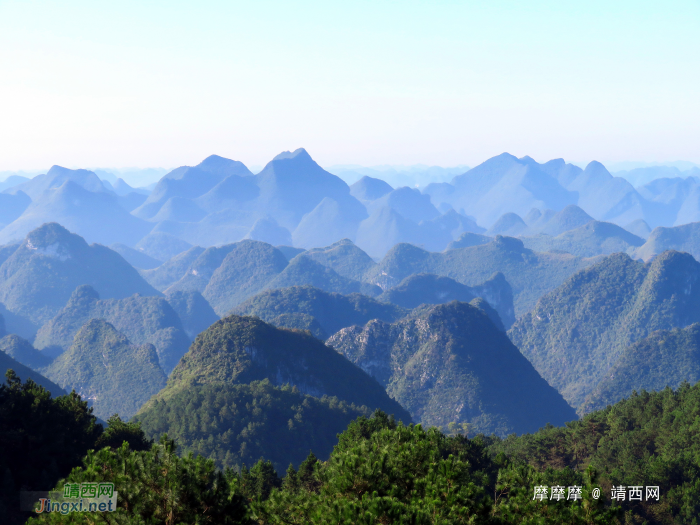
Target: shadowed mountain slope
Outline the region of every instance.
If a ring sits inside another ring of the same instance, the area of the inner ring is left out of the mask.
[[[53,397],[63,396],[67,393],[64,389],[38,372],[33,370],[7,355],[4,351],[0,351],[0,373],[4,374],[9,370],[13,370],[23,382],[29,379],[40,385],[50,392]]]
[[[142,252],[127,246],[121,243],[115,243],[108,247],[118,253],[130,264],[136,268],[146,270],[156,268],[162,264],[162,261],[153,258]]]
[[[211,306],[199,292],[193,291],[186,292],[176,291],[166,295],[167,300],[179,317],[189,338],[193,340],[199,334],[220,318],[214,311]]]
[[[501,235],[515,237],[519,235],[527,229],[527,225],[520,216],[514,213],[510,212],[501,216],[491,227],[485,234],[492,237],[496,235]]]
[[[531,237],[522,237],[523,244],[528,248],[538,252],[544,252],[563,251],[581,257],[591,257],[619,252],[628,253],[633,253],[636,249],[644,244],[644,239],[640,238],[619,226],[611,223],[595,221],[591,221],[583,226],[560,234],[555,237],[545,234],[541,234]]]
[[[429,274],[415,274],[406,278],[396,286],[379,295],[378,300],[389,302],[408,309],[413,309],[422,304],[444,304],[452,301],[469,302],[478,297],[484,298],[497,313],[501,323],[509,328],[515,321],[512,290],[502,273],[497,273],[492,278],[480,285],[473,287],[466,286],[450,278]]]
[[[700,221],[670,228],[662,227],[658,227],[653,230],[644,244],[636,250],[635,256],[647,261],[652,259],[664,251],[672,249],[689,253],[697,259],[700,259]]]
[[[310,285],[328,292],[335,292],[343,294],[360,293],[371,296],[376,296],[381,293],[381,289],[374,285],[349,279],[340,275],[332,269],[317,262],[304,252],[292,259],[282,272],[267,283],[264,288],[269,289],[285,288],[295,286]]]
[[[560,424],[575,418],[575,413],[557,392],[544,381],[503,332],[493,324],[486,313],[472,305],[454,302],[417,311],[414,315],[391,324],[375,320],[364,325],[346,328],[330,337],[327,343],[374,377],[387,389],[387,393],[407,408],[415,420],[427,426],[447,427],[449,423],[468,423],[472,431],[505,435],[512,432],[532,432],[548,423]]]
[[[35,348],[30,342],[15,334],[9,334],[0,339],[0,349],[7,355],[33,370],[37,370],[49,365],[52,359]]]
[[[195,246],[175,256],[158,267],[151,270],[143,270],[139,272],[148,283],[156,289],[162,292],[172,285],[180,280],[188,271],[205,249],[199,246]]]
[[[133,248],[159,261],[167,261],[179,254],[189,250],[192,246],[188,243],[171,235],[160,232],[151,232],[140,240]]]
[[[350,186],[350,193],[361,202],[365,203],[365,204],[376,200],[393,191],[393,187],[383,180],[366,176],[363,177]]]

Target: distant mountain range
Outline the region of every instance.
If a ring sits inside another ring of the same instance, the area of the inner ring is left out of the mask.
[[[529,157],[518,158],[504,153],[485,162],[463,174],[455,177],[451,182],[434,183],[426,187],[424,192],[430,195],[435,206],[448,205],[461,213],[473,215],[480,225],[494,225],[504,214],[512,213],[523,218],[534,209],[560,211],[568,205],[575,204],[596,220],[614,223],[623,227],[637,220],[643,220],[652,227],[679,225],[700,220],[700,213],[696,212],[700,187],[700,170],[682,173],[676,171],[654,173],[667,176],[647,181],[636,189],[626,178],[612,176],[601,163],[593,161],[583,169],[559,159],[540,164]],[[511,217],[507,223],[498,227],[516,228],[515,218]],[[523,221],[522,228],[530,222]],[[520,234],[516,230],[509,234]]]
[[[595,233],[596,239],[579,242],[580,233],[569,239],[550,240],[593,221],[612,223],[645,240],[655,227],[672,227],[700,221],[700,167],[682,172],[677,168],[647,167],[623,173],[626,178],[614,176],[595,160],[583,169],[559,159],[540,164],[528,157],[519,158],[503,153],[471,169],[416,166],[407,168],[340,166],[324,171],[303,148],[278,155],[255,175],[243,163],[213,155],[195,166],[182,166],[163,175],[153,189],[134,188],[110,171],[71,170],[57,166],[33,178],[10,176],[0,195],[0,243],[20,242],[28,232],[48,222],[57,222],[90,241],[112,246],[130,262],[142,270],[153,269],[192,246],[212,247],[247,239],[306,249],[328,246],[346,237],[375,259],[381,258],[398,243],[409,243],[433,252],[443,251],[466,233],[537,238],[525,244],[538,250],[569,251],[576,247],[576,255],[593,256],[619,250],[630,252],[641,245],[633,238]]]

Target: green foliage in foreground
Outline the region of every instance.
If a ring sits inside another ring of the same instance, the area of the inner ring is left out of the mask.
[[[23,384],[12,370],[8,370],[6,384],[0,386],[0,504],[0,515],[5,523],[19,523],[24,520],[18,515],[19,490],[47,490],[62,476],[66,475],[94,445],[95,441],[102,432],[102,427],[97,424],[92,412],[76,393],[52,399],[50,393],[30,379]]]
[[[279,490],[271,490],[269,499],[260,498],[251,502],[251,517],[255,523],[264,524],[497,524],[576,524],[611,523],[618,512],[589,497],[594,486],[591,472],[586,475],[568,469],[539,472],[529,465],[511,463],[502,455],[492,461],[482,440],[470,440],[462,436],[447,437],[436,429],[425,430],[420,426],[402,426],[378,412],[372,419],[361,418],[352,423],[340,437],[338,444],[327,463],[309,461],[297,472],[290,466]],[[532,501],[535,485],[581,485],[584,499],[576,503],[569,501]]]
[[[419,426],[398,424],[379,411],[371,418],[361,417],[354,421],[343,434],[328,461],[320,462],[312,453],[296,470],[290,466],[284,478],[279,478],[271,463],[261,460],[250,469],[217,471],[212,460],[190,454],[185,457],[176,456],[174,443],[166,437],[146,451],[134,451],[126,444],[116,450],[108,448],[88,452],[82,467],[75,468],[66,479],[56,484],[59,490],[65,482],[113,482],[118,495],[117,512],[85,514],[44,514],[30,519],[29,524],[107,524],[132,525],[223,524],[401,524],[541,525],[614,523],[619,511],[589,497],[596,486],[593,472],[582,474],[569,469],[538,471],[529,465],[511,463],[503,454],[492,460],[482,439],[470,440],[460,435],[447,437],[436,429],[425,430]],[[535,485],[581,485],[582,501],[533,501],[532,494]]]
[[[23,490],[32,491],[46,491],[81,462],[81,458],[91,449],[108,447],[117,448],[127,441],[132,449],[141,450],[149,449],[151,444],[137,425],[123,422],[118,416],[111,416],[105,432],[92,413],[92,408],[75,393],[52,398],[50,392],[30,379],[23,384],[12,369],[7,371],[7,384],[0,386],[0,514],[3,524],[11,525],[23,523],[28,516],[19,509],[19,492]]]
[[[182,389],[166,400],[155,400],[135,418],[148,436],[155,438],[165,434],[175,439],[185,450],[214,460],[218,466],[240,468],[246,465],[251,466],[261,457],[271,460],[274,468],[281,472],[289,464],[300,465],[311,449],[323,458],[327,458],[336,443],[338,433],[342,432],[354,418],[372,413],[365,407],[358,407],[332,397],[317,398],[300,393],[296,387],[285,386],[277,389],[267,380],[241,385],[221,383],[191,386]]]
[[[685,383],[675,392],[669,388],[659,392],[634,394],[628,399],[602,410],[588,414],[582,419],[568,424],[564,427],[549,427],[531,435],[511,436],[490,446],[493,454],[502,452],[516,461],[525,461],[539,470],[550,468],[570,468],[580,470],[590,466],[600,473],[600,484],[609,499],[612,486],[660,486],[660,503],[632,502],[625,503],[625,524],[657,523],[697,525],[700,521],[700,383],[693,386]]]
[[[164,438],[147,451],[132,451],[126,443],[116,450],[105,448],[96,452],[91,450],[83,461],[83,466],[75,468],[66,479],[58,484],[57,490],[61,490],[64,483],[111,482],[118,493],[117,510],[113,512],[97,513],[42,514],[29,520],[27,524],[93,524],[97,523],[127,525],[165,524],[209,524],[224,525],[242,523],[246,513],[245,501],[243,497],[234,493],[238,478],[231,472],[224,473],[217,471],[213,463],[199,456],[177,457],[174,442]]]

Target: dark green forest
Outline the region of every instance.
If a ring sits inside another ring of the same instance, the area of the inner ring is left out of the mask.
[[[160,435],[148,440],[141,427],[154,422],[126,423],[115,416],[103,425],[75,392],[55,398],[31,380],[23,383],[10,371],[0,390],[0,466],[4,472],[1,505],[7,523],[63,523],[174,524],[180,523],[245,524],[360,524],[381,523],[442,524],[696,524],[700,510],[697,496],[700,485],[700,385],[640,394],[561,427],[548,426],[535,433],[501,439],[494,436],[470,436],[453,428],[447,433],[397,421],[380,411],[355,417],[336,435],[331,453],[324,457],[312,450],[296,457],[283,472],[266,457],[221,468],[215,458],[193,453],[170,436]],[[119,496],[116,513],[31,515],[14,510],[18,490],[61,489],[65,482],[112,481]],[[260,383],[226,394],[201,393],[198,403],[258,400],[255,410],[273,413],[301,395],[291,388],[279,389],[275,397],[268,383]],[[611,486],[659,485],[660,502],[611,502]],[[581,500],[532,499],[536,486],[581,487]],[[592,498],[596,488],[603,492],[599,499]],[[180,439],[187,438],[187,429],[181,429]],[[288,426],[288,421],[278,421],[277,426]],[[269,403],[260,402],[267,394]]]

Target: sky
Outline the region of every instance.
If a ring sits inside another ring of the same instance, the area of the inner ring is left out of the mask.
[[[304,147],[319,164],[473,166],[504,151],[542,161],[560,157],[573,162],[668,162],[682,160],[700,164],[700,0],[680,1],[432,1],[277,2],[273,1],[86,1],[0,0],[0,170],[41,169],[56,164],[71,167],[170,167],[195,164],[214,153],[252,165],[263,165],[279,152]]]

